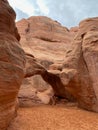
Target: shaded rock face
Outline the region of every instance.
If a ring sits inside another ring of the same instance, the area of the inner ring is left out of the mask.
[[[46,104],[47,101],[47,104],[51,102],[50,101],[51,97],[47,94],[49,93],[46,94],[46,91],[50,93],[49,94],[54,92],[49,90],[53,90],[49,84],[42,79],[41,75],[45,73],[47,73],[47,71],[45,67],[40,64],[40,60],[39,62],[33,55],[26,53],[26,59],[25,74],[25,79],[24,79],[19,92],[18,97],[19,101],[19,105],[24,107],[25,105],[25,107],[32,106],[40,104]],[[45,97],[46,99],[47,98],[45,103],[44,101]]]
[[[65,86],[66,89],[70,91],[76,98],[78,102],[80,107],[97,112],[98,112],[98,97],[97,78],[97,71],[98,53],[97,49],[98,35],[98,18],[92,18],[82,21],[79,25],[79,30],[73,41],[73,44],[71,49],[70,47],[70,52],[67,53],[65,59],[63,66],[63,72],[60,76],[62,81]],[[70,73],[67,73],[66,75],[66,71],[70,71]],[[67,77],[67,81],[66,79]]]
[[[15,26],[15,21],[14,23],[16,16],[16,15],[14,11],[10,5],[9,7],[9,4],[7,0],[0,0],[0,5],[2,5],[0,8],[1,12],[0,10],[0,31],[1,29],[0,33],[2,30],[2,34],[4,31],[4,33],[8,33],[12,35],[12,33],[14,37],[15,36],[17,40],[20,40],[20,36],[19,35],[16,27]]]
[[[16,26],[14,21],[16,16],[14,11],[10,6],[7,0],[0,0],[0,130],[5,130],[12,119],[15,115],[16,111],[16,101],[18,92],[22,81],[24,77],[24,73],[23,69],[25,64],[25,57],[24,52],[21,48],[18,41],[20,38],[19,34],[18,34]]]
[[[82,47],[84,59],[87,66],[88,72],[89,72],[89,76],[91,80],[91,82],[90,86],[92,86],[94,92],[94,96],[92,104],[93,104],[92,107],[92,109],[98,112],[98,89],[97,85],[98,87],[98,82],[97,78],[98,74],[98,17],[96,18],[88,19],[80,23],[81,33],[81,34],[83,37],[82,41],[83,40],[82,46],[84,47]],[[83,26],[87,28],[86,30],[81,27]]]
[[[40,75],[35,75],[35,76],[28,78],[24,79],[19,92],[18,96],[19,102],[19,106],[24,107],[29,107],[42,104],[46,104],[41,99],[38,94],[41,93],[43,96],[43,98],[45,94],[43,94],[51,88],[52,90],[51,86],[48,85],[50,84],[48,84],[42,79]],[[46,96],[44,97],[49,99],[49,96],[47,94],[47,98]],[[49,103],[48,101],[47,105]]]

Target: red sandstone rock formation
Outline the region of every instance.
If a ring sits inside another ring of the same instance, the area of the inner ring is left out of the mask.
[[[45,17],[32,17],[26,20],[25,19],[17,23],[17,26],[22,37],[21,43],[25,51],[26,51],[34,55],[38,60],[43,61],[41,60],[50,62],[47,67],[43,66],[45,67],[47,71],[44,71],[41,75],[46,82],[50,84],[53,88],[56,94],[60,96],[66,97],[66,91],[68,95],[69,98],[69,96],[68,92],[74,96],[74,97],[77,101],[79,106],[85,109],[98,112],[98,103],[97,76],[97,72],[98,66],[97,68],[98,55],[97,46],[98,36],[97,38],[98,30],[98,18],[93,18],[82,21],[79,25],[79,27],[71,28],[69,32],[68,30],[57,23],[56,23]]]
[[[22,46],[25,51],[33,55],[37,58],[38,58],[43,61],[43,60],[47,60],[51,62],[58,62],[63,60],[65,56],[64,54],[66,50],[70,45],[69,43],[70,43],[72,39],[71,39],[72,37],[67,28],[62,26],[58,23],[52,20],[51,19],[44,16],[33,16],[35,17],[31,17],[28,19],[22,19],[21,21],[17,22],[17,26],[20,34],[21,36],[21,41],[20,41]]]
[[[61,68],[58,66],[62,65],[62,63],[64,59],[66,50],[71,46],[71,41],[73,37],[73,33],[71,34],[67,28],[62,26],[57,22],[52,20],[52,19],[42,16],[37,16],[39,17],[33,16],[35,17],[31,17],[28,19],[22,19],[21,21],[17,22],[17,26],[20,34],[21,36],[21,40],[20,42],[22,46],[26,53],[29,53],[35,56],[37,61],[38,62],[46,68],[44,69],[50,70],[50,67],[53,71],[56,67],[59,69]],[[28,83],[29,89],[31,83],[31,87],[37,88],[37,89],[42,91],[42,89],[45,90],[49,88],[50,86],[42,80],[41,76],[38,76],[38,75],[30,78],[28,78]],[[32,72],[33,70],[33,73],[29,71],[30,72],[29,75],[34,73],[34,64],[31,68]],[[56,95],[61,95],[57,93],[57,91],[56,90]],[[32,63],[36,64],[33,60]],[[20,97],[22,94],[22,93],[18,96]],[[29,92],[30,88],[29,90],[28,88],[28,94]],[[37,68],[38,69],[37,67],[35,70],[35,72]],[[37,73],[39,73],[38,70]],[[23,84],[22,87],[23,89]],[[21,93],[22,91],[21,89]],[[30,71],[30,68],[29,69]],[[54,85],[55,87],[55,84]],[[59,90],[58,91],[59,93]]]
[[[26,52],[31,54],[26,54],[26,67],[25,64],[25,53],[21,48],[19,42],[20,37],[15,26],[15,13],[6,0],[0,0],[0,9],[2,10],[0,13],[0,130],[5,130],[12,119],[15,115],[16,103],[17,95],[22,81],[24,77],[28,77],[36,75],[41,75],[42,79],[52,86],[53,90],[54,88],[55,95],[70,99],[73,99],[73,96],[77,101],[79,106],[85,109],[93,111],[98,112],[98,83],[97,79],[98,75],[98,46],[98,18],[94,18],[85,20],[80,23],[79,27],[71,28],[70,31],[67,28],[63,27],[58,23],[46,17],[32,17],[26,20],[25,19],[17,23],[18,28],[22,38],[21,40],[21,44]],[[38,85],[49,86],[43,82],[40,82]],[[39,77],[37,77],[37,82],[43,80]],[[25,68],[25,75],[24,72],[24,66]],[[31,55],[33,54],[36,58]],[[36,88],[36,83],[34,84]],[[32,79],[29,80],[32,81]]]
[[[88,110],[90,110],[98,112],[98,90],[97,86],[98,82],[97,80],[98,68],[98,49],[97,51],[98,45],[97,46],[98,40],[98,18],[90,18],[92,19],[87,19],[79,23],[79,30],[73,41],[73,45],[71,46],[70,51],[67,52],[63,66],[63,70],[61,76],[62,81],[65,86],[66,89],[70,91],[76,98],[79,104],[79,106]],[[66,79],[68,80],[65,80]]]
[[[16,16],[14,10],[12,9],[7,1],[8,0],[0,0],[0,130],[5,130],[7,127],[9,123],[15,115],[16,103],[17,96],[19,89],[19,88],[24,77],[24,73],[23,70],[25,63],[25,58],[24,51],[22,50],[18,41],[20,38],[19,33],[18,35],[17,29],[15,25],[15,18]]]

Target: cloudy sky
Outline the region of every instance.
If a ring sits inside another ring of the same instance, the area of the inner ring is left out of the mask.
[[[63,25],[70,28],[70,27],[78,25],[79,22],[84,19],[90,17],[97,17],[98,15],[98,0],[8,0],[11,5],[15,10],[17,14],[17,20],[19,20],[23,18],[27,18],[31,16],[36,16],[38,15],[47,16],[53,19],[58,21],[59,22]]]

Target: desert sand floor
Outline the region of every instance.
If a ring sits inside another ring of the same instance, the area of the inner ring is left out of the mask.
[[[98,130],[98,114],[96,113],[90,112],[83,110],[80,109],[76,107],[72,107],[68,106],[67,107],[63,106],[51,106],[45,105],[43,106],[35,106],[31,108],[19,108],[18,113],[18,115],[11,124],[8,129],[9,130]]]

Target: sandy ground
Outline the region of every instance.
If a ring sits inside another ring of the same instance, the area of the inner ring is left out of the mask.
[[[76,108],[78,107],[74,107],[66,106],[68,107],[62,106],[51,106],[45,105],[43,106],[35,106],[31,108],[19,108],[18,113],[18,115],[11,124],[8,129],[9,130],[98,130],[98,114],[96,113],[90,112],[83,110]]]

